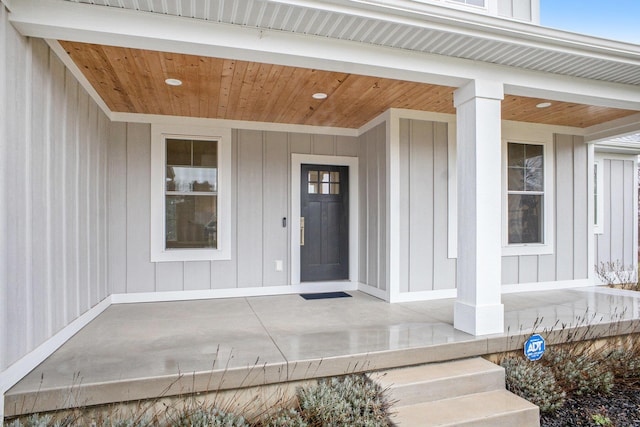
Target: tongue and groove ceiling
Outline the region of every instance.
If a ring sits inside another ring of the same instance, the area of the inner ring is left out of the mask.
[[[61,41],[63,47],[108,106],[112,112],[166,115],[350,128],[359,128],[389,108],[401,108],[451,114],[455,114],[453,103],[453,87],[442,86],[353,74],[209,57]],[[535,107],[545,99],[506,95],[502,105],[502,118],[509,120],[569,126],[584,128],[638,113],[633,111],[553,101],[552,107],[541,109]],[[164,84],[167,77],[183,80],[183,85],[175,87]],[[317,100],[311,97],[316,92],[327,93],[327,99]]]

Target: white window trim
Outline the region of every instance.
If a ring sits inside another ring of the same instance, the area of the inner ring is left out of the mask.
[[[597,168],[598,173],[596,179],[596,186],[595,190],[598,197],[598,202],[596,206],[594,206],[594,218],[597,218],[597,221],[594,220],[594,234],[603,234],[604,232],[603,226],[604,206],[604,202],[603,198],[604,194],[604,163],[603,158],[595,158],[594,164]]]
[[[530,141],[519,139],[509,138],[502,140],[502,251],[502,256],[541,255],[550,254],[554,254],[554,189],[553,152],[552,148],[553,144],[551,141]],[[508,170],[507,165],[508,161],[507,148],[507,143],[517,143],[543,146],[544,173],[543,226],[544,243],[508,244],[508,193],[507,189],[508,177]]]
[[[151,135],[151,206],[150,217],[151,221],[150,252],[151,262],[190,261],[223,260],[231,260],[231,129],[173,125],[152,124]],[[213,139],[218,141],[218,228],[218,248],[214,249],[207,248],[199,249],[165,249],[165,163],[166,157],[165,144],[166,138],[177,138]]]

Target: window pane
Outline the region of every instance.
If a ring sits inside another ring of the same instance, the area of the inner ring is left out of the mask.
[[[508,146],[508,167],[524,167],[525,165],[524,161],[525,155],[525,144],[509,143]]]
[[[331,172],[330,175],[330,179],[332,183],[339,183],[340,181],[340,173],[338,172]]]
[[[531,168],[542,168],[543,160],[543,145],[525,145],[525,163],[526,167]]]
[[[197,191],[200,192],[217,192],[217,168],[203,168],[183,167],[167,166],[166,187],[166,191],[189,192]]]
[[[330,185],[330,193],[333,194],[340,194],[340,184],[336,184],[332,183]]]
[[[542,192],[544,189],[544,185],[543,174],[542,169],[536,168],[526,168],[525,171],[525,182],[524,189],[527,191],[531,191]]]
[[[524,191],[524,168],[511,168],[511,166],[508,170],[508,191]]]
[[[314,182],[309,182],[308,187],[308,194],[317,194],[318,192],[318,184]]]
[[[191,140],[166,139],[166,157],[167,165],[182,165],[191,166]]]
[[[329,188],[330,184],[328,183],[322,183],[321,186],[321,194],[330,194]]]
[[[330,173],[327,171],[320,171],[320,177],[322,182],[329,182],[330,180]]]
[[[543,216],[542,195],[532,195],[510,194],[508,197],[508,243],[512,244],[527,243],[543,243],[543,231],[542,220]]]
[[[197,141],[193,141],[193,166],[202,166],[217,167],[217,141]]]
[[[308,176],[308,181],[311,182],[318,182],[318,172],[316,171],[309,171]]]
[[[166,248],[217,248],[217,196],[172,196],[166,196],[165,204],[166,212]]]

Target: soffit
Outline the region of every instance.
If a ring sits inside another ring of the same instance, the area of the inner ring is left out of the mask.
[[[270,64],[136,49],[60,41],[63,47],[112,112],[198,117],[349,128],[359,128],[390,108],[399,108],[453,114],[453,87],[442,86],[368,76]],[[554,101],[551,107],[543,109],[535,108],[543,99],[507,95],[502,104],[503,119],[584,128],[638,113],[633,111]],[[165,78],[177,78],[183,81],[183,86],[173,87],[164,84]],[[316,100],[310,96],[317,92],[328,93],[328,99]]]
[[[640,50],[638,46],[601,40],[542,28],[537,26],[488,17],[475,17],[473,13],[454,13],[466,18],[454,21],[441,17],[391,8],[382,2],[361,2],[360,8],[338,7],[323,3],[307,1],[294,4],[263,0],[178,0],[169,2],[165,0],[67,0],[72,2],[93,4],[167,15],[172,15],[235,25],[317,36],[466,59],[532,70],[623,84],[640,85]],[[414,4],[406,1],[402,4]]]

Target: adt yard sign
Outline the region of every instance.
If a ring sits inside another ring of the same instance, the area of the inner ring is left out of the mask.
[[[539,334],[534,334],[525,342],[524,347],[524,354],[530,361],[534,361],[538,360],[543,356],[545,349],[545,341]]]

